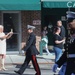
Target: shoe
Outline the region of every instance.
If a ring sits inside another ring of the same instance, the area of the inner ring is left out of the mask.
[[[57,68],[57,69],[59,72],[61,68]]]
[[[3,70],[5,71],[9,69],[3,68],[1,68],[0,71]]]
[[[1,69],[4,70],[4,71],[9,70],[5,68]]]
[[[20,75],[23,75],[21,74],[17,71],[13,71],[16,73]]]
[[[54,54],[49,53],[47,54],[52,56]]]

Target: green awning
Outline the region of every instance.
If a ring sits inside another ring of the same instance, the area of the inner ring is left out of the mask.
[[[73,0],[69,1],[71,0],[41,0],[44,8],[75,8],[75,1]]]
[[[40,0],[0,0],[0,10],[41,10],[41,4]]]

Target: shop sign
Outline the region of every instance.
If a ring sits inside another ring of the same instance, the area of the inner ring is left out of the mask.
[[[61,16],[61,20],[64,21],[66,21],[66,17],[65,16]]]
[[[33,25],[41,25],[41,20],[33,20]]]
[[[74,8],[75,6],[75,2],[71,1],[67,2],[67,7],[70,8]]]

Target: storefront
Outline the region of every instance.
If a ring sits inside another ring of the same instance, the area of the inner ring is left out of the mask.
[[[8,40],[7,41],[7,52],[16,52],[16,51],[20,53],[24,44],[26,43],[27,36],[28,36],[27,32],[27,28],[26,30],[28,24],[34,25],[37,29],[36,28],[35,32],[37,36],[37,46],[38,48],[39,39],[41,38],[40,34],[41,30],[41,5],[40,0],[10,0],[12,1],[8,0],[1,0],[0,3],[0,24],[4,26],[4,32],[7,33],[12,29],[13,29],[14,33],[12,37]]]
[[[75,4],[74,0],[68,1],[70,0],[41,0],[42,6],[42,27],[45,26],[52,27],[56,26],[56,24],[57,20],[61,20],[63,24],[64,28],[65,26],[65,28],[67,32],[66,18],[66,12],[69,11],[75,11]],[[52,46],[53,44],[53,39],[52,35],[53,36],[50,28],[49,31],[48,35],[49,39],[49,46]]]

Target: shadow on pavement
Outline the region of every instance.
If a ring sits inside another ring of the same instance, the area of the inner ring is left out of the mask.
[[[17,66],[14,68],[20,68],[22,64],[14,64]],[[30,66],[29,64],[27,68],[30,68],[31,64]]]
[[[13,73],[0,73],[0,75],[17,75],[19,74]],[[35,75],[33,74],[22,74],[25,75]]]

